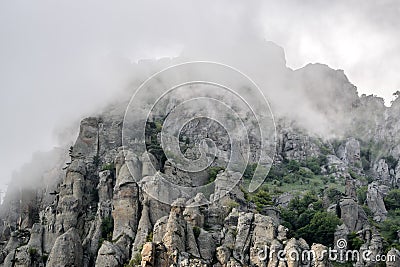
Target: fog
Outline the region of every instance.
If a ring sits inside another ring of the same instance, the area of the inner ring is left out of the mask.
[[[9,181],[11,174],[31,158],[34,151],[46,151],[73,141],[76,136],[79,120],[97,110],[116,98],[120,91],[126,90],[133,80],[146,78],[134,73],[136,63],[141,59],[156,59],[181,55],[192,59],[220,61],[237,67],[256,79],[268,68],[277,69],[274,78],[279,79],[280,74],[302,67],[308,63],[321,62],[335,69],[343,69],[352,83],[358,86],[358,93],[371,93],[383,96],[389,102],[393,92],[400,88],[398,73],[400,65],[400,39],[396,36],[400,25],[399,4],[394,1],[364,1],[361,8],[358,1],[302,1],[300,6],[297,1],[254,1],[248,4],[243,1],[74,1],[27,1],[12,0],[0,2],[0,109],[2,128],[0,139],[1,151],[0,166],[2,173],[0,180],[0,188]],[[312,127],[317,122],[323,126],[324,119],[307,107],[301,113],[309,120]],[[283,99],[290,102],[302,97],[276,90],[268,93],[275,99]],[[262,51],[266,41],[272,41],[284,49],[286,56],[278,49],[273,53],[268,50]]]

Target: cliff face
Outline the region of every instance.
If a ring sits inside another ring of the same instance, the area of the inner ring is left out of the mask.
[[[330,266],[326,254],[309,260],[295,260],[290,256],[292,252],[300,253],[311,249],[319,254],[329,246],[337,246],[337,240],[358,241],[357,250],[371,250],[374,255],[386,253],[392,245],[399,242],[399,237],[386,237],[379,225],[392,217],[396,209],[386,203],[384,198],[400,185],[400,123],[397,116],[400,106],[400,99],[396,100],[390,108],[386,108],[380,99],[369,96],[358,97],[355,87],[349,83],[343,72],[332,70],[322,65],[310,65],[298,71],[288,71],[292,90],[305,90],[309,103],[303,104],[322,114],[323,123],[331,123],[332,136],[324,137],[303,127],[297,116],[289,116],[282,108],[277,114],[277,142],[274,164],[265,182],[257,192],[250,193],[245,190],[248,181],[245,174],[231,191],[225,188],[239,174],[223,170],[231,148],[226,134],[218,126],[200,120],[187,126],[181,141],[186,156],[196,158],[196,149],[190,144],[205,137],[214,139],[221,156],[208,170],[194,174],[182,172],[169,160],[165,161],[157,146],[150,147],[145,154],[122,147],[123,108],[119,106],[98,116],[82,120],[78,138],[70,150],[61,150],[61,156],[36,179],[44,184],[33,187],[11,186],[0,211],[0,263],[4,266],[249,266]],[[176,185],[193,187],[216,180],[211,192],[199,192],[189,198],[175,188],[165,188],[159,175],[149,166],[154,166]],[[152,189],[175,199],[172,205],[162,203],[151,196]],[[318,225],[325,223],[321,214],[337,222],[327,226],[328,232],[318,232]],[[150,127],[150,140],[159,138],[155,121]],[[265,248],[283,251],[282,257],[265,252]],[[356,266],[373,266],[374,263],[359,259]],[[399,259],[399,251],[394,248],[387,252]],[[296,221],[296,216],[301,217],[303,221]],[[325,236],[321,239],[314,232]],[[207,133],[198,130],[206,128]],[[251,166],[245,171],[252,172]]]

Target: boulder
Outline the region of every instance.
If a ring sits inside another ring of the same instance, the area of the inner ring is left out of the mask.
[[[380,181],[385,184],[389,184],[390,182],[390,172],[389,167],[385,160],[386,159],[381,159],[373,165],[373,173],[375,174],[376,178],[376,180]]]
[[[254,218],[254,214],[252,213],[245,213],[243,212],[239,214],[239,215],[237,227],[237,233],[233,251],[233,255],[235,259],[239,260],[242,264],[247,264],[249,260],[249,256],[248,253],[250,249],[250,245],[251,239],[250,233],[252,225]]]
[[[76,266],[82,266],[83,260],[83,250],[80,237],[76,229],[71,227],[69,230],[57,238],[53,247],[48,257],[47,266],[63,267],[67,266],[71,267]]]
[[[125,256],[126,256],[123,250],[116,244],[112,243],[108,241],[104,241],[101,246],[98,252],[98,253],[95,266],[102,267],[112,267],[123,266],[123,264],[125,260]]]
[[[216,249],[216,255],[217,259],[221,265],[225,265],[227,264],[229,260],[231,255],[231,251],[227,247],[221,246]]]
[[[387,193],[388,189],[388,187],[383,185],[380,185],[376,182],[374,182],[370,184],[369,183],[368,187],[366,203],[373,214],[374,215],[373,219],[378,222],[384,221],[386,219],[387,213],[384,202],[384,197]]]
[[[310,266],[317,267],[326,267],[330,266],[329,262],[328,261],[328,254],[325,252],[329,250],[328,249],[326,246],[319,244],[313,244],[311,247],[311,252],[312,250],[315,254],[315,256],[312,260],[312,265]]]
[[[397,267],[399,265],[400,259],[400,251],[394,248],[393,248],[387,253],[387,257],[386,266],[389,267]]]
[[[350,198],[344,198],[342,199],[341,199],[339,204],[340,208],[340,217],[345,225],[346,225],[350,232],[354,231],[358,231],[362,229],[364,226],[368,224],[368,220],[366,215],[363,209],[358,205],[354,199]]]
[[[143,248],[141,252],[141,267],[152,267],[156,265],[154,265],[155,259],[155,247],[154,243],[150,242],[148,242],[143,245]]]
[[[177,199],[173,204],[171,210],[167,223],[165,227],[165,234],[162,240],[168,250],[172,252],[175,251],[181,252],[185,251],[186,231],[186,221],[184,220],[183,213],[184,207],[186,202],[185,199]]]
[[[339,148],[337,152],[339,158],[346,164],[357,168],[361,168],[362,166],[360,158],[360,146],[359,141],[352,137],[348,139],[347,139],[345,143],[339,146]]]

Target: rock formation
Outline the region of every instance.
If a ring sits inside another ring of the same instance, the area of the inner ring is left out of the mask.
[[[71,148],[58,151],[62,155],[50,161],[54,166],[46,168],[38,178],[38,187],[11,186],[0,208],[0,266],[141,266],[145,267],[188,266],[226,267],[241,266],[286,267],[332,266],[324,252],[329,247],[339,249],[337,242],[343,239],[361,252],[368,250],[375,256],[387,253],[395,258],[397,262],[388,262],[386,266],[399,266],[398,236],[386,233],[385,221],[396,223],[396,211],[385,203],[387,194],[400,186],[400,147],[397,143],[400,135],[400,124],[398,120],[399,98],[388,109],[376,97],[358,96],[355,88],[341,71],[317,64],[311,64],[297,71],[287,70],[286,78],[291,90],[303,90],[310,98],[310,104],[322,114],[319,121],[323,129],[328,122],[330,135],[324,136],[303,126],[304,118],[286,117],[282,110],[277,111],[277,141],[272,169],[261,186],[254,192],[248,192],[247,188],[257,165],[254,152],[243,174],[227,167],[232,150],[228,133],[217,123],[201,119],[193,120],[184,127],[179,142],[182,154],[193,160],[200,156],[195,144],[206,138],[214,140],[217,156],[209,167],[196,173],[180,170],[174,159],[165,154],[160,145],[159,121],[150,121],[146,127],[150,127],[145,152],[137,142],[136,129],[130,129],[126,144],[122,142],[123,118],[127,100],[110,107],[99,115],[82,120],[76,142]],[[251,150],[260,150],[259,136],[250,130],[249,139]],[[307,259],[291,257],[311,250],[315,253],[315,257]],[[315,214],[339,220],[333,226]],[[168,112],[176,103],[171,98],[164,109]],[[356,266],[373,266],[371,262],[359,260]],[[322,234],[326,233],[326,240],[321,240],[315,233]],[[321,95],[319,88],[329,83]],[[30,171],[19,174],[30,178]],[[161,120],[165,114],[161,114],[153,120]]]

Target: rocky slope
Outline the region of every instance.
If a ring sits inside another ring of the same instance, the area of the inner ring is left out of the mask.
[[[0,210],[0,265],[5,266],[266,266],[272,267],[311,266],[332,266],[333,262],[322,251],[330,247],[339,249],[337,240],[347,240],[348,247],[362,252],[368,250],[374,255],[393,255],[397,262],[387,262],[387,266],[400,266],[399,208],[400,164],[400,122],[397,115],[400,108],[400,99],[395,100],[390,108],[385,107],[381,99],[371,96],[357,96],[356,89],[342,73],[317,64],[287,74],[291,83],[306,90],[313,108],[331,123],[334,135],[322,136],[318,131],[312,132],[294,117],[280,110],[277,117],[277,143],[273,167],[259,190],[252,193],[247,192],[248,177],[254,170],[253,165],[249,165],[239,183],[229,192],[225,186],[239,174],[224,170],[225,157],[221,158],[206,171],[195,174],[180,171],[154,146],[144,153],[122,147],[122,131],[124,104],[120,104],[95,117],[82,119],[78,138],[70,149],[61,151],[61,156],[52,162],[39,176],[37,186],[28,188],[17,184],[10,186]],[[214,139],[223,156],[229,154],[230,148],[226,135],[219,127],[200,120],[188,126],[181,142],[188,157],[195,155],[191,142],[205,137],[195,129],[208,127],[207,137]],[[176,185],[196,186],[216,180],[212,192],[200,192],[187,198],[174,188],[161,188],[158,174],[149,166],[154,166]],[[172,205],[159,202],[147,193],[149,188],[169,195],[175,199]],[[318,256],[308,259],[292,259],[291,254],[314,250]],[[359,259],[352,262],[355,266],[375,266],[379,263]],[[149,123],[150,137],[157,139],[157,120]],[[328,84],[323,94],[319,93],[321,84]],[[334,266],[348,266],[343,260]],[[314,94],[320,94],[323,98],[313,99]],[[22,176],[29,178],[29,169]],[[281,250],[284,254],[268,253]]]

